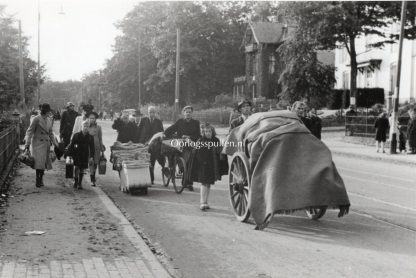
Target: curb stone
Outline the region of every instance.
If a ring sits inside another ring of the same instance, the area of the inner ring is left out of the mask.
[[[147,262],[148,267],[154,275],[154,277],[161,278],[170,278],[171,276],[158,260],[148,247],[142,238],[138,234],[131,223],[128,220],[116,206],[112,201],[101,188],[97,187],[92,188],[97,194],[109,212],[120,221],[119,225],[123,226],[124,230],[124,233],[136,249],[139,250]]]

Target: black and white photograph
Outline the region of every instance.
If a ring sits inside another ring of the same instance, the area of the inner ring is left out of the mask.
[[[0,0],[0,278],[302,278],[341,277],[350,278],[416,278],[416,1],[204,1],[84,0]]]

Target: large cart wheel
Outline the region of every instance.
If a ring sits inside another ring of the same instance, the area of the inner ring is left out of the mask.
[[[179,194],[183,191],[185,186],[184,186],[186,174],[186,164],[184,158],[180,157],[176,159],[174,169],[174,173],[172,178],[172,182],[174,187],[175,192]]]
[[[232,158],[231,165],[229,169],[229,183],[230,199],[236,218],[241,222],[246,222],[250,216],[250,213],[248,205],[250,182],[250,175],[249,164],[247,159],[244,153],[239,152],[234,154]]]
[[[326,213],[327,207],[328,206],[323,206],[325,207],[321,207],[305,209],[305,211],[309,219],[310,218],[312,220],[317,220],[322,217]]]

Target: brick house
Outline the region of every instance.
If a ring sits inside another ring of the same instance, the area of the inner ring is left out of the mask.
[[[251,99],[255,102],[263,102],[260,100],[276,100],[281,91],[281,87],[278,83],[279,76],[284,69],[284,64],[280,61],[279,56],[276,50],[293,32],[296,27],[276,22],[250,22],[247,27],[240,50],[244,50],[246,62],[245,71],[245,76],[234,77],[233,94],[233,100],[237,101],[243,98]],[[321,63],[329,65],[334,65],[335,60],[334,51],[318,51],[317,54],[318,59]]]
[[[249,22],[242,43],[241,49],[244,50],[246,62],[245,75],[234,78],[233,95],[234,100],[245,98],[253,99],[255,101],[258,99],[272,99],[281,91],[277,83],[279,73],[281,72],[279,60],[276,50],[287,36],[287,28],[285,24],[273,22]]]

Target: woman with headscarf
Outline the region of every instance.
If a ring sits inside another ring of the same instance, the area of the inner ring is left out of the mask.
[[[89,165],[90,176],[92,185],[94,188],[96,185],[96,178],[95,176],[97,167],[99,163],[101,155],[101,153],[105,151],[105,146],[103,145],[102,136],[102,130],[101,126],[97,124],[98,113],[94,112],[90,112],[87,116],[89,121],[88,133],[93,137],[94,143],[94,158]]]
[[[52,130],[52,122],[49,117],[50,110],[50,104],[45,103],[40,106],[40,114],[34,117],[31,122],[29,127],[26,132],[25,141],[25,150],[30,150],[35,162],[34,167],[36,171],[36,187],[40,187],[44,186],[43,179],[44,171],[52,169],[52,162],[50,156],[51,146],[54,141],[54,136]]]

